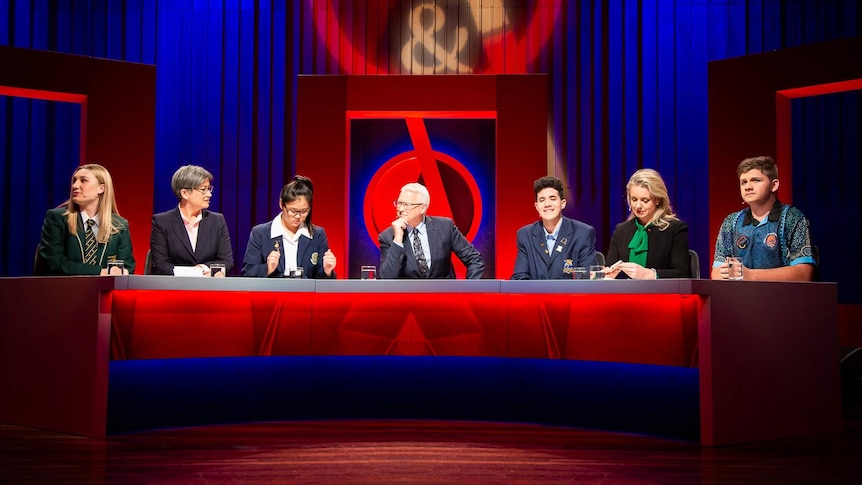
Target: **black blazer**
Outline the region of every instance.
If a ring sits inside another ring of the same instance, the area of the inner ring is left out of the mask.
[[[152,219],[152,229],[150,241],[150,247],[152,258],[152,274],[173,275],[174,266],[193,266],[200,264],[222,263],[227,275],[234,266],[230,238],[223,214],[206,210],[202,210],[202,218],[198,228],[198,236],[195,251],[192,250],[191,243],[178,208],[168,211],[154,215]]]
[[[466,279],[481,279],[485,265],[479,252],[463,235],[451,219],[443,217],[434,217],[425,215],[425,226],[430,246],[431,266],[428,278],[455,278],[451,257],[453,252],[467,268]],[[422,279],[419,271],[408,235],[405,230],[404,241],[402,246],[393,243],[394,231],[390,226],[379,235],[380,254],[381,260],[378,276],[382,279],[411,278]]]
[[[647,259],[645,267],[655,269],[659,278],[691,278],[690,257],[688,251],[688,228],[686,223],[674,219],[664,231],[654,227],[648,228],[648,244]],[[635,219],[630,219],[617,225],[612,236],[606,258],[608,266],[620,260],[629,262],[629,250],[628,246],[636,230]],[[620,272],[617,278],[628,278],[624,273]]]

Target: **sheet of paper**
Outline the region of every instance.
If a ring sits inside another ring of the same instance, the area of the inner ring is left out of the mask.
[[[174,276],[183,276],[202,277],[203,273],[200,267],[194,266],[174,266]]]

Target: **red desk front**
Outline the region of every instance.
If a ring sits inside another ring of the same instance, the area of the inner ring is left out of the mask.
[[[543,289],[564,289],[565,293],[501,292],[500,281],[448,282],[447,291],[423,291],[429,282],[336,282],[328,289],[319,281],[313,292],[303,286],[312,282],[283,281],[281,287],[287,291],[176,291],[133,289],[113,294],[112,359],[296,355],[422,355],[550,358],[688,366],[695,366],[698,297],[677,294],[679,282],[666,282],[667,294],[629,294],[625,296],[591,293],[618,282],[565,282],[557,285],[539,284]],[[526,285],[515,283],[515,292]],[[151,283],[170,283],[162,278]]]
[[[6,371],[0,415],[2,421],[88,435],[104,434],[104,406],[105,382],[101,375],[110,360],[198,357],[376,355],[515,357],[586,360],[700,367],[702,443],[712,445],[838,431],[841,425],[837,329],[837,301],[835,284],[733,282],[693,280],[625,281],[405,281],[214,279],[130,276],[111,278],[100,277],[0,279],[3,298],[2,338]],[[66,307],[71,287],[88,294],[89,310],[64,317],[55,310]],[[80,382],[89,398],[72,407],[58,405],[82,398],[57,382]],[[56,295],[50,308],[37,302],[33,293]],[[68,361],[93,361],[97,373],[80,366],[68,367]],[[111,332],[96,331],[109,314]],[[63,332],[34,332],[34,328],[63,327]],[[68,345],[68,333],[88,345]],[[35,370],[25,368],[35,359],[41,363]],[[41,355],[26,349],[53,349]]]

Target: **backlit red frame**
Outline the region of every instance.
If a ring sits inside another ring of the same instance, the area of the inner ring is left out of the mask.
[[[744,158],[767,154],[775,157],[781,182],[780,194],[783,202],[792,204],[792,99],[862,89],[862,63],[857,61],[862,50],[862,37],[850,38],[713,62],[708,66],[709,140],[709,205],[710,241],[714,244],[721,223],[726,215],[742,208],[735,168]],[[862,346],[862,305],[841,304],[838,311],[842,346]],[[710,269],[713,255],[711,246],[708,262]]]
[[[138,268],[143,268],[149,241],[153,202],[155,143],[155,115],[156,97],[155,66],[29,49],[0,46],[0,95],[75,103],[81,104],[81,120],[80,163],[98,163],[106,167],[111,173],[121,215],[129,221],[135,258]]]
[[[340,267],[349,268],[348,239],[348,217],[362,217],[363,207],[349,207],[349,124],[351,116],[370,112],[404,116],[440,117],[449,112],[461,117],[472,112],[480,114],[496,113],[497,132],[495,200],[496,226],[496,277],[504,279],[511,277],[516,253],[515,235],[518,228],[537,219],[533,203],[532,181],[547,174],[547,75],[486,75],[476,76],[436,75],[432,76],[299,76],[297,92],[297,151],[296,172],[311,177],[315,182],[315,222],[326,228],[330,245],[338,258]]]

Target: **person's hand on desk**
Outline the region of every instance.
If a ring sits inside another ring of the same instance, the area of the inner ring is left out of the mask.
[[[211,272],[210,268],[207,265],[203,264],[199,264],[195,266],[201,270],[203,276],[210,276]]]
[[[121,273],[119,268],[110,268],[111,272],[110,273],[108,268],[103,268],[99,271],[101,276],[112,275],[127,275],[129,274],[128,270],[124,268]]]
[[[621,270],[621,265],[624,263],[620,260],[619,260],[613,264],[609,267],[606,266],[603,271],[604,271],[606,279],[614,279],[618,275]]]
[[[605,276],[608,280],[614,278],[618,275],[620,271],[626,274],[629,278],[641,280],[657,279],[657,272],[653,269],[644,267],[636,263],[630,262],[618,261],[611,266],[605,269]]]
[[[742,262],[740,258],[730,258],[730,261],[727,260],[719,266],[717,267],[719,279],[723,280],[738,279],[745,279],[748,274],[749,276],[749,269]],[[715,268],[713,271],[713,279],[715,279]],[[732,277],[732,273],[737,276]]]
[[[622,271],[632,279],[643,280],[657,279],[657,272],[653,269],[644,267],[636,263],[630,262],[625,262],[620,265],[620,270]]]

